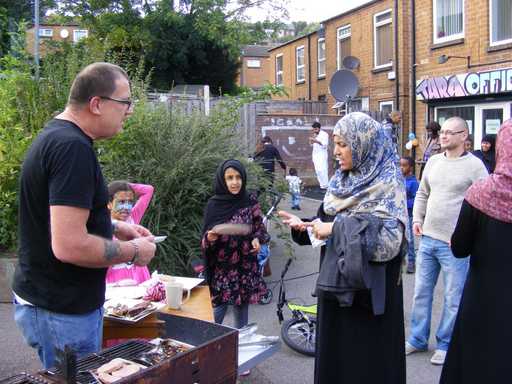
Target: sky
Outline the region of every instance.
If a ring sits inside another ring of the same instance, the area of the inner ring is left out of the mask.
[[[289,21],[296,21],[319,22],[344,12],[368,2],[372,0],[288,0],[288,10],[290,18]],[[263,21],[266,17],[266,12],[261,10],[251,10],[248,15],[252,21]]]

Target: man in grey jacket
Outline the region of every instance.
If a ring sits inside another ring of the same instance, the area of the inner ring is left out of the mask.
[[[439,133],[441,146],[444,152],[433,156],[427,162],[415,200],[413,212],[413,231],[415,235],[422,236],[418,252],[413,305],[411,316],[411,330],[406,346],[406,354],[427,350],[430,330],[433,294],[440,271],[443,275],[444,289],[444,300],[442,316],[436,335],[437,345],[435,352],[431,359],[431,364],[442,365],[448,348],[464,285],[469,264],[469,258],[458,259],[453,256],[450,247],[450,240],[457,221],[466,190],[477,180],[487,176],[486,169],[476,157],[464,151],[464,142],[468,135],[468,128],[464,119],[457,117],[453,117],[445,121]]]

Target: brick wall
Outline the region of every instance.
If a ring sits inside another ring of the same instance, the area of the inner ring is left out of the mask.
[[[237,82],[239,85],[249,87],[255,89],[263,87],[267,82],[269,77],[270,69],[270,59],[267,57],[249,57],[243,57],[242,64],[240,70],[241,72],[238,77]],[[248,67],[248,60],[255,61],[260,61],[260,68],[254,68]]]
[[[338,116],[328,115],[306,115],[302,114],[274,115],[258,115],[256,119],[256,134],[257,140],[266,135],[271,137],[275,146],[277,147],[288,168],[292,167],[298,170],[299,175],[306,185],[318,185],[311,156],[312,152],[312,147],[309,143],[309,138],[311,135],[311,126],[313,122],[319,121],[323,128],[330,136],[328,155],[329,153],[329,174],[332,175],[334,169],[332,137],[332,130],[339,118]],[[282,174],[281,168],[277,166],[276,173],[278,176]]]
[[[62,41],[73,42],[73,30],[83,30],[87,29],[76,25],[67,25],[63,26],[59,25],[40,25],[40,29],[52,29],[53,33],[53,37],[39,37],[40,45],[40,55],[44,56],[47,50],[45,42],[48,41]],[[35,28],[33,27],[26,31],[26,51],[32,55],[34,54],[34,48]],[[65,39],[61,37],[61,31],[65,29],[68,31],[68,35]]]
[[[506,67],[512,67],[512,62],[500,64],[485,65],[467,69],[467,61],[462,58],[452,58],[444,64],[438,64],[438,57],[442,55],[471,56],[471,64],[491,63],[503,60],[512,60],[512,44],[503,45],[495,48],[490,47],[489,8],[490,4],[489,0],[465,0],[464,9],[465,16],[464,21],[464,38],[442,45],[435,45],[433,34],[433,9],[432,0],[416,0],[416,7],[416,35],[417,65],[416,69],[418,81],[428,78],[473,72],[479,72]],[[428,104],[422,101],[416,101],[417,110],[416,123],[417,136],[421,138],[425,137],[425,124],[434,117],[428,115]],[[479,100],[467,101],[473,103],[488,101],[493,97],[486,97]],[[417,159],[421,157],[423,148],[419,148]],[[456,101],[464,101],[463,97]]]

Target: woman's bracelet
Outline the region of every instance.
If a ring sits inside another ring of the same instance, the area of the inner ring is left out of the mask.
[[[129,242],[134,248],[134,255],[132,259],[126,264],[130,265],[134,264],[139,255],[139,247],[137,243],[133,240],[129,241]]]

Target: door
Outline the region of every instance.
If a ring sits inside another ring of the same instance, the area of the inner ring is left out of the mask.
[[[475,129],[474,146],[475,149],[480,149],[482,137],[487,134],[497,134],[502,123],[506,120],[510,118],[510,102],[505,103],[480,104],[476,106],[475,121],[476,125]]]

